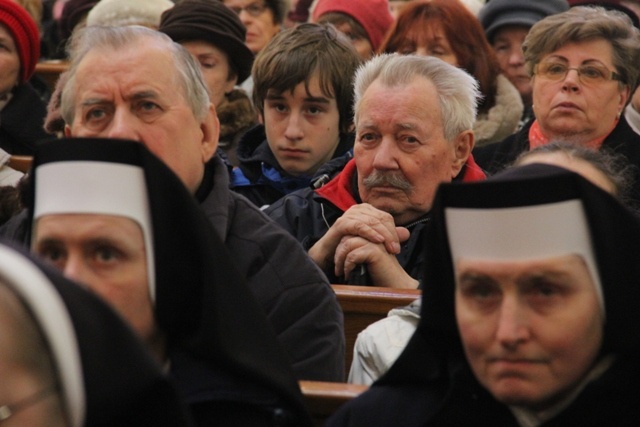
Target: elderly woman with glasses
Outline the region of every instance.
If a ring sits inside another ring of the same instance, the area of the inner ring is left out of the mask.
[[[238,14],[240,19],[247,30],[245,43],[250,50],[255,54],[262,50],[267,44],[282,28],[283,23],[288,10],[288,2],[284,0],[222,0],[225,5]]]
[[[640,136],[632,131],[622,113],[632,92],[638,83],[640,56],[640,32],[625,14],[615,11],[608,11],[599,7],[574,7],[565,12],[547,17],[533,26],[524,43],[523,48],[527,70],[532,77],[534,119],[525,125],[520,131],[501,142],[476,149],[474,153],[477,163],[491,173],[498,171],[514,160],[519,153],[545,144],[552,140],[560,140],[575,143],[595,149],[606,149],[624,154],[632,164],[640,165]],[[640,199],[640,188],[637,183],[632,197]]]

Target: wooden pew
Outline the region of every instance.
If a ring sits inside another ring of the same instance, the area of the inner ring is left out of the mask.
[[[33,156],[21,155],[12,155],[8,163],[8,166],[14,169],[25,173],[29,171],[33,160]]]
[[[309,381],[301,380],[299,384],[309,410],[316,426],[323,426],[327,418],[333,414],[338,408],[351,399],[357,396],[368,389],[369,386],[344,383]]]
[[[48,61],[43,61],[36,64],[35,74],[42,78],[47,84],[52,92],[59,77],[63,72],[67,70],[68,66],[68,62],[59,60],[50,60]]]
[[[344,314],[345,341],[346,345],[345,360],[346,374],[348,374],[353,358],[353,349],[358,333],[374,322],[386,317],[391,309],[408,305],[421,296],[421,291],[416,289],[401,289],[365,286],[337,285],[332,285]]]

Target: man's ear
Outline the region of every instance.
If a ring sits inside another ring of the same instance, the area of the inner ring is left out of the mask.
[[[207,163],[213,156],[218,148],[220,127],[219,120],[216,113],[215,106],[210,103],[209,109],[204,119],[200,125],[202,133],[201,150],[203,163]]]
[[[65,124],[64,129],[64,136],[67,137],[67,138],[72,136],[71,133],[71,129],[69,125],[67,124]]]
[[[451,174],[452,179],[457,176],[466,162],[471,153],[475,143],[475,137],[472,130],[466,130],[457,135],[453,142],[452,165]]]

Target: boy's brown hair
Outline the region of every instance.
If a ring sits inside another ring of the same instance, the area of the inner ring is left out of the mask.
[[[260,114],[264,117],[264,102],[269,90],[278,92],[293,91],[299,83],[304,82],[307,90],[312,77],[317,76],[321,90],[325,96],[336,99],[340,120],[340,132],[348,132],[353,120],[353,77],[357,68],[360,64],[360,58],[349,40],[331,25],[306,23],[281,32],[275,36],[263,50],[257,55],[252,68],[252,74],[254,82],[253,101]]]

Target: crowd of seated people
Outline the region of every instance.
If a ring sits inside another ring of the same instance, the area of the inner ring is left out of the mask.
[[[365,384],[371,388],[338,410],[327,425],[636,425],[639,341],[632,333],[639,302],[635,256],[640,235],[640,0],[315,0],[0,0],[0,316],[2,320],[0,423],[37,426],[182,425],[312,426],[318,421],[299,384],[313,381]],[[363,330],[346,362],[344,314],[334,290],[339,283],[367,289],[406,288],[423,296]]]

